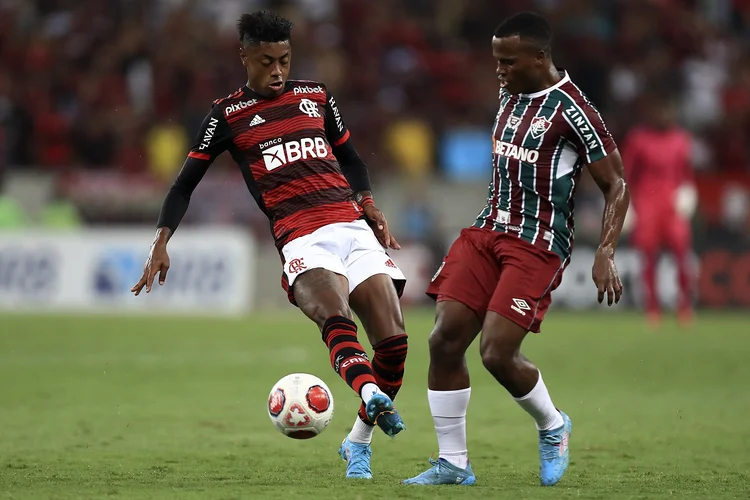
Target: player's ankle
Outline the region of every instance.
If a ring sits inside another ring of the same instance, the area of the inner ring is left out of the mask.
[[[381,394],[386,395],[376,384],[372,383],[367,383],[362,386],[361,392],[361,398],[365,405],[369,404],[370,399],[377,394]]]
[[[371,442],[374,430],[374,426],[363,421],[361,418],[357,417],[351,431],[348,435],[349,441],[360,444],[370,444]]]
[[[440,453],[439,457],[447,461],[458,468],[465,469],[467,468],[469,463],[468,456],[468,452],[460,452],[456,453]]]

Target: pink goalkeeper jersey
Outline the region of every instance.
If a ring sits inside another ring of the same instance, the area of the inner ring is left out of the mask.
[[[693,180],[690,162],[691,150],[691,139],[689,134],[677,128],[659,130],[647,127],[637,127],[630,132],[625,141],[622,153],[627,181],[636,210],[641,206],[647,206],[652,209],[658,207],[664,210],[671,210],[674,206],[675,193],[680,186]]]

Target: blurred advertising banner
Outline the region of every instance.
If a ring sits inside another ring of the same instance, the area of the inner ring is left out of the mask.
[[[696,292],[697,306],[716,309],[733,308],[750,308],[750,251],[705,250],[692,256],[693,288]],[[579,244],[574,250],[572,259],[565,272],[562,283],[553,293],[552,307],[577,310],[596,309],[610,309],[597,303],[597,293],[591,277],[595,248]],[[437,267],[430,262],[430,253],[424,245],[412,243],[403,245],[403,250],[391,254],[393,259],[406,274],[408,281],[404,296],[404,304],[428,304],[433,303],[423,294]],[[643,303],[643,290],[641,281],[642,263],[639,252],[632,248],[620,247],[617,252],[616,262],[624,288],[620,304],[611,310],[626,308],[641,308]],[[667,308],[675,307],[678,295],[676,265],[670,255],[664,255],[660,260],[657,270],[657,289],[661,303]]]
[[[741,309],[750,308],[750,250],[707,249],[693,254],[690,273],[697,306],[705,308],[722,309]],[[596,301],[596,293],[591,276],[591,268],[593,263],[595,248],[578,246],[575,251],[560,286],[553,294],[553,306],[581,309],[601,307]],[[621,306],[642,308],[644,296],[641,277],[642,265],[640,253],[632,248],[623,247],[617,250],[616,262],[624,288]],[[666,254],[661,257],[657,270],[657,290],[660,301],[664,307],[675,307],[678,296],[677,271],[675,262],[670,255]]]
[[[255,242],[246,232],[230,229],[180,229],[169,245],[171,265],[165,285],[161,288],[156,280],[151,293],[135,297],[129,290],[140,278],[154,233],[154,228],[116,230],[90,229],[79,231],[22,231],[0,233],[0,310],[27,311],[101,312],[149,311],[162,312],[237,314],[248,312],[252,308],[256,259]]]

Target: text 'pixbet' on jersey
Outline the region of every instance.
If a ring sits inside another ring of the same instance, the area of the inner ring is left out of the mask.
[[[324,139],[320,137],[313,138],[303,138],[298,141],[289,141],[281,144],[281,138],[271,140],[259,145],[262,153],[266,168],[270,171],[290,163],[300,160],[305,160],[311,158],[324,158],[328,156],[329,152],[328,147]]]
[[[242,101],[235,103],[230,104],[230,105],[225,107],[224,112],[225,116],[229,116],[231,114],[254,105],[258,102],[255,98],[247,101]]]
[[[320,86],[315,87],[303,86],[296,86],[293,91],[294,95],[302,94],[321,93],[325,93],[324,89]]]

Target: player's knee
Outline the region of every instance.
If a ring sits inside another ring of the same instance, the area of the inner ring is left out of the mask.
[[[348,305],[344,302],[336,303],[326,303],[320,302],[310,306],[307,313],[310,318],[322,329],[324,325],[329,318],[338,316],[352,319],[352,314]]]
[[[451,330],[437,326],[430,335],[429,342],[430,355],[432,359],[462,359],[468,346],[468,342],[459,330]]]

